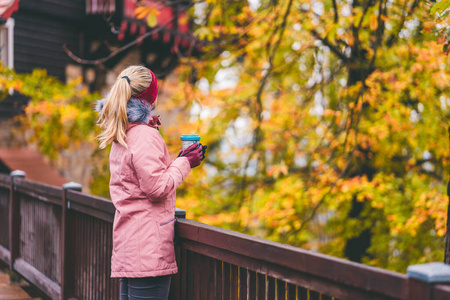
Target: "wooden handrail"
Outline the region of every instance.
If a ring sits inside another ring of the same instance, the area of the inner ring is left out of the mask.
[[[81,192],[69,190],[67,193],[67,198],[69,202],[69,208],[72,210],[77,211],[96,218],[112,223],[114,218],[115,208],[111,201],[103,198],[90,195]]]
[[[235,265],[241,266],[265,274],[269,274],[269,269],[277,267],[278,271],[285,269],[286,273],[297,271],[325,281],[344,285],[363,291],[373,292],[380,295],[406,300],[408,291],[407,281],[409,277],[405,275],[353,262],[287,245],[263,239],[185,219],[177,221],[177,237],[187,249],[206,255],[209,255]]]
[[[0,187],[3,188],[9,189],[10,188],[11,180],[11,176],[5,174],[1,174],[0,172]]]
[[[449,299],[450,291],[450,286],[448,285],[439,284],[435,286],[433,294],[434,294],[434,300],[447,300]]]
[[[61,207],[61,198],[62,188],[33,181],[19,178],[15,179],[15,185],[18,192],[32,197],[37,200],[43,201],[44,202],[48,202]]]

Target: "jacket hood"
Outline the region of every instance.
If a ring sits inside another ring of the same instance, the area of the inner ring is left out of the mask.
[[[145,101],[140,100],[132,97],[127,104],[127,114],[128,122],[130,123],[145,124],[149,124],[150,120],[154,114],[154,109],[151,104]],[[95,106],[95,110],[101,115],[106,98],[97,101]]]

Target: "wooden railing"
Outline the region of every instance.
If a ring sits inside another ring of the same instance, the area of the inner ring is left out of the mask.
[[[202,300],[219,299],[277,299],[320,300],[335,299],[402,299],[407,300],[450,299],[450,285],[429,282],[412,278],[406,275],[347,261],[329,256],[215,227],[185,219],[185,211],[177,210],[175,246],[179,271],[172,279],[170,299],[183,300],[198,299]],[[119,299],[119,281],[110,277],[110,260],[112,248],[112,224],[115,209],[109,200],[82,193],[76,184],[68,184],[63,187],[55,187],[29,181],[19,176],[0,175],[0,259],[53,299]]]

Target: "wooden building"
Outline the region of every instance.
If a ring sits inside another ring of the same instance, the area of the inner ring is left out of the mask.
[[[20,73],[29,72],[36,68],[43,68],[53,75],[64,81],[70,75],[68,69],[77,65],[81,76],[92,69],[92,65],[81,65],[70,58],[63,48],[63,44],[78,57],[91,60],[105,57],[118,48],[134,40],[151,30],[144,21],[134,18],[134,10],[136,6],[136,0],[0,0],[0,50],[2,63],[7,65]],[[157,27],[165,27],[137,45],[126,50],[104,63],[104,70],[112,69],[116,65],[131,51],[140,50],[140,61],[135,63],[143,63],[162,76],[169,73],[176,65],[177,59],[176,52],[188,49],[193,41],[189,36],[190,31],[184,10],[188,2],[177,2],[173,5],[169,6],[154,0],[148,0],[146,4],[155,8],[159,11]],[[98,88],[100,84],[92,88]]]
[[[71,60],[63,50],[62,45],[66,44],[73,49],[79,49],[82,44],[80,36],[83,30],[84,6],[84,0],[22,0],[19,4],[19,10],[13,15],[14,21],[14,42],[13,46],[14,64],[12,67],[19,73],[26,73],[31,71],[36,68],[43,68],[47,70],[49,74],[56,76],[62,80],[65,80],[65,75],[66,65],[72,63]]]

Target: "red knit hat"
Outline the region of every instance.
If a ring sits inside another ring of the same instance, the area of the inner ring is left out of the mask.
[[[149,102],[151,104],[153,104],[155,101],[157,97],[158,93],[158,89],[157,80],[155,74],[149,69],[148,69],[151,74],[152,78],[151,84],[150,84],[148,88],[141,93],[135,96],[135,98],[137,98],[141,100]]]

